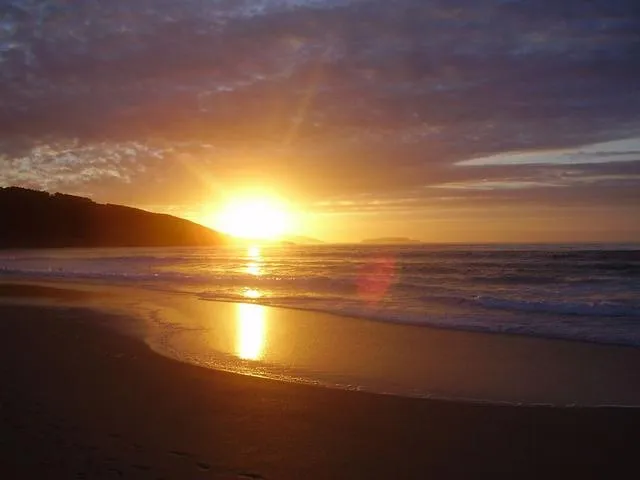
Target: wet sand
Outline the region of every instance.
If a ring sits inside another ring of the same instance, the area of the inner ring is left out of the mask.
[[[396,397],[299,385],[205,369],[159,356],[140,341],[104,328],[105,314],[81,307],[84,299],[77,299],[77,307],[0,305],[0,471],[7,478],[123,478],[166,479],[215,478],[220,479],[475,478],[488,473],[494,478],[611,478],[624,467],[635,468],[640,427],[640,409],[605,408],[563,408],[492,406]],[[48,290],[36,294],[57,298],[58,293]],[[24,288],[23,299],[37,293]],[[76,298],[67,292],[65,302]]]
[[[141,339],[156,352],[174,359],[214,369],[303,383],[437,399],[467,400],[494,403],[565,406],[640,406],[640,348],[516,335],[474,332],[397,324],[339,316],[333,314],[265,306],[254,303],[233,303],[201,300],[195,295],[97,283],[48,282],[29,280],[22,283],[0,284],[0,294],[19,303],[50,305],[75,305],[118,314],[123,321],[108,324]]]

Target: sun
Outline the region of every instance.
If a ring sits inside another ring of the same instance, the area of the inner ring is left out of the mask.
[[[257,196],[259,197],[242,197],[230,199],[214,214],[209,222],[213,228],[229,235],[240,238],[256,240],[273,240],[281,237],[288,232],[291,226],[291,215],[286,205],[281,201],[275,198]]]

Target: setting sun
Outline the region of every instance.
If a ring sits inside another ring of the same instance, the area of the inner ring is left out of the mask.
[[[283,203],[276,199],[268,197],[254,197],[233,199],[223,205],[219,212],[214,215],[210,223],[213,228],[233,236],[241,238],[261,240],[269,240],[276,239],[288,232],[291,226],[291,214]]]

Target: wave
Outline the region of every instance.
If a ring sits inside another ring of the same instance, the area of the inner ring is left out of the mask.
[[[462,304],[496,310],[519,312],[590,316],[640,316],[640,296],[632,292],[638,286],[633,282],[620,282],[615,279],[595,278],[581,279],[565,284],[553,283],[547,278],[512,276],[507,275],[497,283],[517,287],[505,290],[509,295],[492,295],[487,292],[503,290],[485,287],[486,292],[478,292],[485,283],[491,284],[493,280],[461,275],[456,278],[421,277],[417,276],[378,276],[368,277],[355,274],[302,276],[284,273],[279,275],[253,275],[239,270],[232,273],[191,269],[154,270],[150,268],[127,271],[106,269],[71,270],[62,268],[9,268],[0,266],[0,276],[32,276],[45,278],[103,280],[118,282],[169,283],[178,290],[211,286],[214,293],[235,288],[238,292],[245,288],[257,289],[286,297],[324,297],[371,299],[367,288],[373,288],[375,300],[387,300],[425,304],[436,303],[445,305]],[[605,300],[591,301],[555,301],[535,299],[512,298],[518,293],[533,293],[538,297],[556,296],[559,292],[567,298],[587,297],[605,294],[604,283],[608,283],[608,294],[629,297],[622,301]],[[550,284],[559,286],[560,290],[544,288]],[[534,290],[520,288],[524,281]]]
[[[195,294],[204,300],[243,302],[251,301],[266,305],[319,311],[380,321],[454,329],[562,338],[640,346],[639,251],[609,252],[563,252],[475,251],[355,246],[298,248],[266,252],[259,266],[262,275],[252,275],[247,267],[246,251],[207,251],[200,249],[164,249],[137,251],[130,256],[127,251],[47,253],[37,252],[0,254],[0,278],[33,277],[48,279],[99,281]]]
[[[601,317],[635,317],[640,318],[640,305],[628,305],[604,301],[597,301],[588,303],[566,302],[556,302],[533,300],[519,300],[491,297],[485,297],[479,296],[475,299],[479,305],[489,309],[507,310],[512,311],[538,313],[546,313],[566,315],[592,316]]]
[[[249,299],[234,294],[214,293],[203,293],[198,296],[201,300],[208,301],[239,302],[331,314],[346,317],[389,323],[482,333],[514,335],[521,335],[549,339],[557,339],[623,346],[640,347],[640,332],[637,321],[623,322],[615,325],[596,322],[588,323],[580,322],[572,324],[565,322],[533,322],[522,319],[517,320],[512,317],[502,319],[470,312],[464,313],[459,311],[454,314],[442,312],[425,313],[398,308],[369,305],[353,301],[349,302],[338,298],[323,298],[304,296],[294,298],[286,297],[276,297]]]
[[[0,267],[0,276],[32,276],[53,279],[71,279],[106,280],[126,283],[135,282],[169,282],[177,287],[184,286],[194,286],[213,285],[219,287],[255,288],[265,290],[286,292],[290,295],[296,295],[296,292],[307,291],[322,293],[333,293],[339,295],[348,295],[356,293],[357,283],[348,278],[337,278],[323,275],[311,277],[301,277],[290,275],[270,275],[256,276],[249,274],[229,274],[198,272],[162,271],[132,272],[96,271],[87,270],[81,271],[65,270],[61,268],[43,269],[13,269]]]

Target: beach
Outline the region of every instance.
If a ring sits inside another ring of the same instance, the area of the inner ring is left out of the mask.
[[[266,480],[633,479],[640,467],[640,0],[593,1],[447,0],[0,0],[0,480],[138,479],[143,480]]]
[[[88,294],[24,286],[4,287],[4,296],[33,298],[32,305],[0,305],[1,426],[3,446],[0,450],[2,471],[11,478],[264,478],[268,479],[393,478],[475,478],[484,473],[505,478],[539,478],[543,476],[610,477],[614,470],[635,466],[640,410],[632,408],[570,408],[499,406],[400,397],[311,386],[206,369],[160,356],[138,339],[104,327],[108,314],[85,307]],[[54,300],[61,305],[37,305],[44,299]]]

